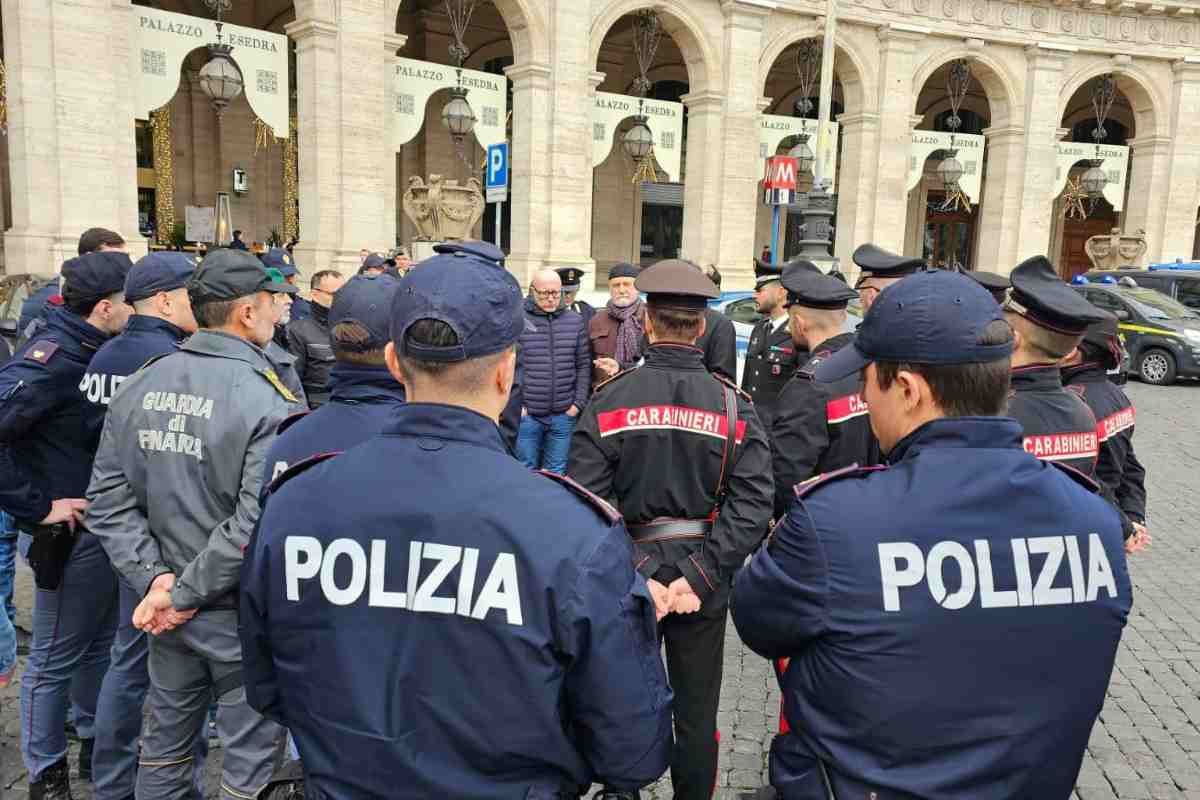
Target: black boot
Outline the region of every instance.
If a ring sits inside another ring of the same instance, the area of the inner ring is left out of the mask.
[[[93,774],[92,769],[92,764],[94,748],[94,738],[88,738],[86,739],[80,739],[80,748],[78,766],[78,776],[80,781],[87,782],[91,782]]]
[[[610,787],[606,787],[596,796],[597,800],[638,800],[640,797],[640,792],[634,791],[622,791]]]
[[[29,800],[73,800],[70,788],[70,781],[67,760],[64,758],[42,772],[38,780],[30,783]]]

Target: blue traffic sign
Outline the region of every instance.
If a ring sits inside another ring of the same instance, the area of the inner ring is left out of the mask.
[[[486,202],[501,202],[507,199],[507,191],[509,179],[508,143],[500,143],[487,146],[486,192]]]

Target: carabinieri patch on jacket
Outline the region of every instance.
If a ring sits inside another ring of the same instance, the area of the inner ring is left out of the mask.
[[[1024,437],[1023,444],[1025,451],[1043,460],[1071,459],[1089,456],[1095,458],[1098,452],[1097,434],[1094,430],[1089,432],[1052,434]]]
[[[849,395],[829,400],[826,407],[827,421],[831,424],[837,424],[869,413],[868,405],[859,393]]]
[[[727,438],[728,425],[725,413],[673,405],[654,405],[632,408],[622,408],[597,414],[599,431],[602,438],[630,431],[645,430],[677,430],[709,436],[723,440]],[[738,420],[736,427],[736,442],[741,443],[745,432],[745,421]]]

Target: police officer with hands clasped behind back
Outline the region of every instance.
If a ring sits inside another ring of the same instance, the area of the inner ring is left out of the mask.
[[[332,350],[336,362],[330,373],[330,396],[328,402],[313,412],[297,412],[283,421],[266,460],[263,490],[290,465],[322,453],[344,450],[369,438],[384,428],[405,399],[404,387],[392,377],[384,362],[384,348],[388,342],[392,300],[399,286],[399,281],[387,273],[376,276],[355,276],[338,290],[328,313]]]
[[[800,489],[785,518],[737,577],[731,609],[740,637],[752,650],[770,659],[791,658],[780,678],[790,732],[775,739],[771,749],[770,780],[782,800],[879,797],[889,800],[994,800],[1067,798],[1073,789],[1092,727],[1102,706],[1132,597],[1118,517],[1094,492],[1096,485],[1076,471],[1039,461],[1022,450],[1020,426],[1004,414],[1013,334],[988,291],[960,274],[936,271],[912,276],[880,293],[866,316],[856,341],[819,365],[814,379],[825,382],[861,374],[873,427],[889,465],[847,469],[814,478]]]
[[[90,777],[96,704],[116,626],[117,590],[113,571],[98,540],[81,524],[87,503],[83,499],[105,416],[105,406],[91,403],[81,386],[93,356],[106,341],[123,329],[132,311],[122,293],[131,262],[124,252],[91,253],[66,261],[62,268],[62,306],[48,305],[43,313],[46,323],[0,370],[0,507],[15,517],[20,534],[18,546],[33,569],[37,588],[34,596],[32,645],[21,683],[20,748],[30,780],[30,797],[36,800],[70,798],[65,727],[69,697],[76,710],[75,725],[81,739],[81,773]]]
[[[808,351],[796,345],[791,335],[787,307],[787,292],[781,284],[782,275],[787,265],[772,265],[756,259],[755,264],[756,285],[754,298],[757,311],[764,316],[751,333],[747,350],[741,388],[753,399],[755,410],[764,428],[770,430],[772,413],[779,395],[798,367],[808,360]]]
[[[271,337],[276,313],[272,295],[283,290],[249,253],[225,249],[209,254],[187,284],[198,331],[178,350],[151,363],[125,381],[111,403],[88,492],[87,526],[101,540],[115,568],[143,599],[132,615],[135,626],[154,635],[149,644],[149,718],[143,732],[137,778],[137,797],[178,800],[190,797],[196,740],[206,734],[208,710],[214,697],[218,698],[217,731],[224,745],[221,800],[250,798],[269,781],[281,753],[285,731],[248,708],[242,683],[242,656],[237,633],[237,590],[242,554],[259,515],[259,491],[268,449],[296,397],[281,383],[263,349]]]
[[[293,465],[273,483],[242,571],[241,618],[248,696],[253,706],[289,727],[303,760],[309,796],[415,798],[575,798],[594,781],[631,793],[663,773],[671,744],[670,695],[655,640],[653,599],[633,565],[633,549],[618,513],[565,478],[528,470],[508,454],[496,425],[514,377],[514,345],[526,327],[521,289],[497,261],[465,250],[437,255],[415,266],[401,282],[391,308],[391,340],[384,349],[388,367],[408,396],[383,432],[340,454],[327,454]]]
[[[1062,363],[1061,374],[1066,389],[1082,398],[1097,419],[1098,454],[1096,476],[1121,514],[1127,552],[1138,552],[1152,540],[1145,527],[1146,503],[1145,470],[1135,455],[1132,442],[1136,415],[1135,409],[1125,392],[1109,379],[1108,371],[1120,367],[1123,356],[1117,319],[1105,311],[1103,320],[1089,326],[1082,341]]]
[[[814,381],[814,374],[821,363],[843,348],[852,345],[856,335],[844,332],[847,304],[858,294],[839,279],[821,273],[812,262],[796,261],[786,267],[783,278],[792,336],[796,346],[810,351],[810,358],[785,386],[778,398],[770,435],[775,486],[774,519],[782,518],[793,500],[795,485],[815,475],[853,465],[871,465],[879,460],[878,448],[870,426],[858,376],[850,376],[831,383]]]
[[[152,359],[177,351],[182,342],[197,329],[186,287],[197,266],[194,258],[186,253],[165,251],[148,254],[133,266],[125,280],[125,298],[134,311],[122,333],[103,345],[89,364],[84,391],[89,401],[106,410],[121,383]],[[133,624],[133,613],[143,596],[125,579],[119,578],[119,609],[111,662],[103,682],[96,716],[104,723],[96,728],[94,758],[94,793],[96,800],[124,800],[134,795],[144,700],[149,686],[147,635]],[[195,769],[196,797],[203,797],[203,758],[207,751],[207,736],[197,740]]]
[[[677,743],[670,766],[675,798],[693,800],[711,797],[717,768],[717,719],[728,598],[732,576],[765,533],[770,516],[772,491],[769,446],[751,402],[725,376],[705,370],[704,351],[695,344],[703,331],[706,300],[717,296],[716,286],[691,263],[668,259],[641,271],[636,287],[647,294],[646,332],[650,343],[642,366],[621,373],[599,386],[574,431],[567,474],[601,497],[613,498],[627,522],[637,553],[636,568],[646,578],[659,610],[659,636],[665,639],[668,669],[675,694],[674,720]]]

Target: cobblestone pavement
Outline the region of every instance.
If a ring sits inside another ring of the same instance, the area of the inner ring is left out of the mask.
[[[1200,581],[1200,547],[1195,533],[1200,513],[1200,417],[1200,383],[1187,383],[1166,389],[1133,383],[1127,388],[1139,410],[1135,447],[1148,472],[1149,526],[1155,539],[1152,549],[1131,561],[1135,605],[1123,640],[1104,710],[1094,729],[1073,800],[1200,798]],[[719,720],[722,737],[718,799],[727,800],[750,795],[766,781],[766,755],[777,721],[780,696],[768,664],[741,645],[731,623],[724,653],[725,673]],[[18,696],[15,687],[0,691],[0,797],[25,798],[27,781],[18,752]],[[27,623],[31,586],[27,571],[19,576],[18,601]],[[665,778],[644,794],[653,798],[670,798],[669,781]],[[215,751],[211,760],[209,786],[215,788],[220,753]],[[76,796],[91,800],[90,785],[77,786]]]

